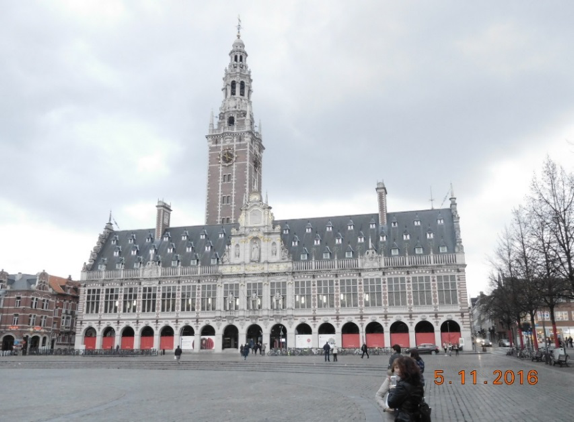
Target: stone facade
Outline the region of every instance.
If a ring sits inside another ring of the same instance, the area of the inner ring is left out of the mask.
[[[243,42],[238,36],[230,54],[231,60],[224,76],[224,98],[216,126],[212,120],[207,137],[209,146],[206,212],[206,226],[163,227],[159,233],[152,229],[115,232],[108,222],[83,270],[79,326],[76,342],[77,348],[173,349],[178,344],[185,350],[237,350],[240,344],[260,342],[268,347],[321,347],[327,340],[344,347],[359,347],[364,342],[370,347],[388,347],[396,343],[407,346],[423,343],[456,342],[470,344],[470,325],[466,286],[465,259],[456,200],[453,193],[448,208],[388,213],[387,208],[387,189],[381,181],[376,186],[378,211],[368,214],[285,220],[276,220],[267,201],[261,197],[262,144],[260,131],[255,130],[251,108],[252,81]],[[158,223],[164,220],[166,203],[158,205]]]

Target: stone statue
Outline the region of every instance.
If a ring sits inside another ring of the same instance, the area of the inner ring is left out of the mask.
[[[258,309],[258,297],[256,293],[252,293],[251,299],[252,305],[251,309],[256,310],[254,309]]]
[[[232,294],[229,294],[228,298],[227,299],[227,310],[234,310],[234,299],[235,299]]]
[[[277,246],[275,242],[273,242],[272,245],[272,255],[274,258],[277,254]]]
[[[239,258],[240,256],[240,248],[239,244],[235,244],[234,251],[235,249],[234,255],[235,253],[235,258]]]
[[[251,261],[254,262],[259,262],[260,260],[260,251],[259,244],[258,240],[253,240],[251,250]]]

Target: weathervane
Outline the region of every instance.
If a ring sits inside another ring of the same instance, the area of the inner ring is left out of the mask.
[[[238,32],[237,34],[237,38],[240,38],[241,22],[240,16],[238,14],[238,23],[237,28]]]

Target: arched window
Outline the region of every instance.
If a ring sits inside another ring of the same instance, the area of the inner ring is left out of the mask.
[[[228,126],[233,126],[234,124],[234,117],[232,116],[231,115],[228,119]]]
[[[237,62],[238,61],[238,57],[236,54],[234,57],[234,61]]]
[[[243,56],[238,57],[240,58],[240,62],[243,62]]]
[[[236,95],[236,81],[232,81],[231,84],[231,95]]]
[[[240,83],[240,96],[245,96],[245,83],[246,82],[242,81]]]

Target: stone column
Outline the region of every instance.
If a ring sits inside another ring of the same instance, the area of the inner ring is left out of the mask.
[[[390,326],[389,324],[389,328],[384,328],[384,345],[389,348],[393,346],[391,343],[390,330]]]

